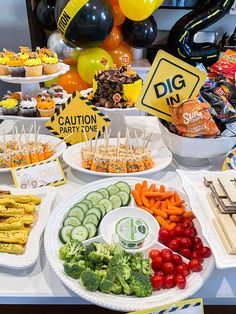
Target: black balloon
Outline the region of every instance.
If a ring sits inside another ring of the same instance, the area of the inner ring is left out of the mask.
[[[63,33],[65,40],[74,47],[87,48],[97,47],[104,41],[111,31],[114,23],[114,19],[111,6],[106,0],[90,0],[81,8],[80,8],[74,17],[69,24],[64,34],[58,26],[58,30]],[[56,4],[55,11],[55,15],[57,23],[60,16],[63,10],[70,0],[58,0]]]
[[[229,11],[233,4],[235,0],[208,0],[205,4],[198,7],[180,19],[176,23],[173,27],[170,32],[168,43],[168,47],[171,53],[188,62],[192,64],[201,63],[201,62],[207,65],[212,64],[219,59],[219,50],[216,44],[206,42],[204,43],[194,43],[194,35],[201,30],[210,26],[215,23],[226,15]]]
[[[135,48],[143,48],[147,47],[152,44],[156,37],[157,33],[157,25],[155,20],[153,16],[151,16],[146,19],[142,21],[134,21],[127,19],[125,21],[122,26],[122,29],[125,41],[131,46]]]
[[[36,15],[38,20],[43,27],[45,29],[49,31],[53,31],[57,29],[57,27],[55,19],[55,8],[56,0],[40,0],[38,4],[36,10]]]

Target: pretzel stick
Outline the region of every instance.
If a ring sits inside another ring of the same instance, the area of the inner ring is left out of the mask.
[[[152,131],[149,136],[145,145],[145,147],[146,149],[148,145],[153,134]]]

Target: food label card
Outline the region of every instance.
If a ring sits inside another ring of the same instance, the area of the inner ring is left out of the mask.
[[[101,135],[110,124],[109,118],[99,111],[97,107],[93,106],[87,99],[83,97],[76,91],[68,100],[65,104],[63,104],[59,111],[55,113],[53,117],[45,124],[46,128],[53,134],[63,140],[69,145],[73,145],[86,140],[95,139],[97,134],[99,138]]]
[[[58,158],[33,164],[28,166],[25,166],[17,168],[13,168],[11,169],[15,185],[17,188],[26,189],[36,188],[46,186],[55,186],[60,185],[66,183],[66,179],[59,160]]]
[[[169,109],[170,106],[188,99],[196,97],[199,91],[206,79],[206,74],[200,70],[177,58],[161,50],[159,50],[149,72],[144,84],[140,95],[135,105],[137,108],[170,122],[172,121]]]
[[[182,301],[171,305],[167,305],[162,307],[158,307],[146,310],[134,312],[131,313],[134,314],[165,314],[169,313],[174,314],[204,314],[203,302],[202,299],[194,299],[190,300]]]

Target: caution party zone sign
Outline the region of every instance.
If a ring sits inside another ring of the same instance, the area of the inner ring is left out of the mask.
[[[111,124],[109,118],[99,111],[99,109],[90,103],[87,99],[83,97],[76,91],[68,100],[54,115],[49,121],[45,123],[46,128],[52,133],[56,136],[61,139],[65,139],[65,142],[69,145],[73,145],[86,140],[95,139],[98,133],[98,138],[105,131],[105,127],[107,127]]]

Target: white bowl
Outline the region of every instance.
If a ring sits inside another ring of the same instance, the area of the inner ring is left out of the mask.
[[[236,143],[236,137],[231,137],[209,138],[193,138],[183,137],[172,133],[158,120],[159,125],[163,141],[165,144],[173,154],[176,160],[180,163],[186,165],[198,166],[209,165],[209,158],[216,157],[216,156],[225,154],[233,148]]]

